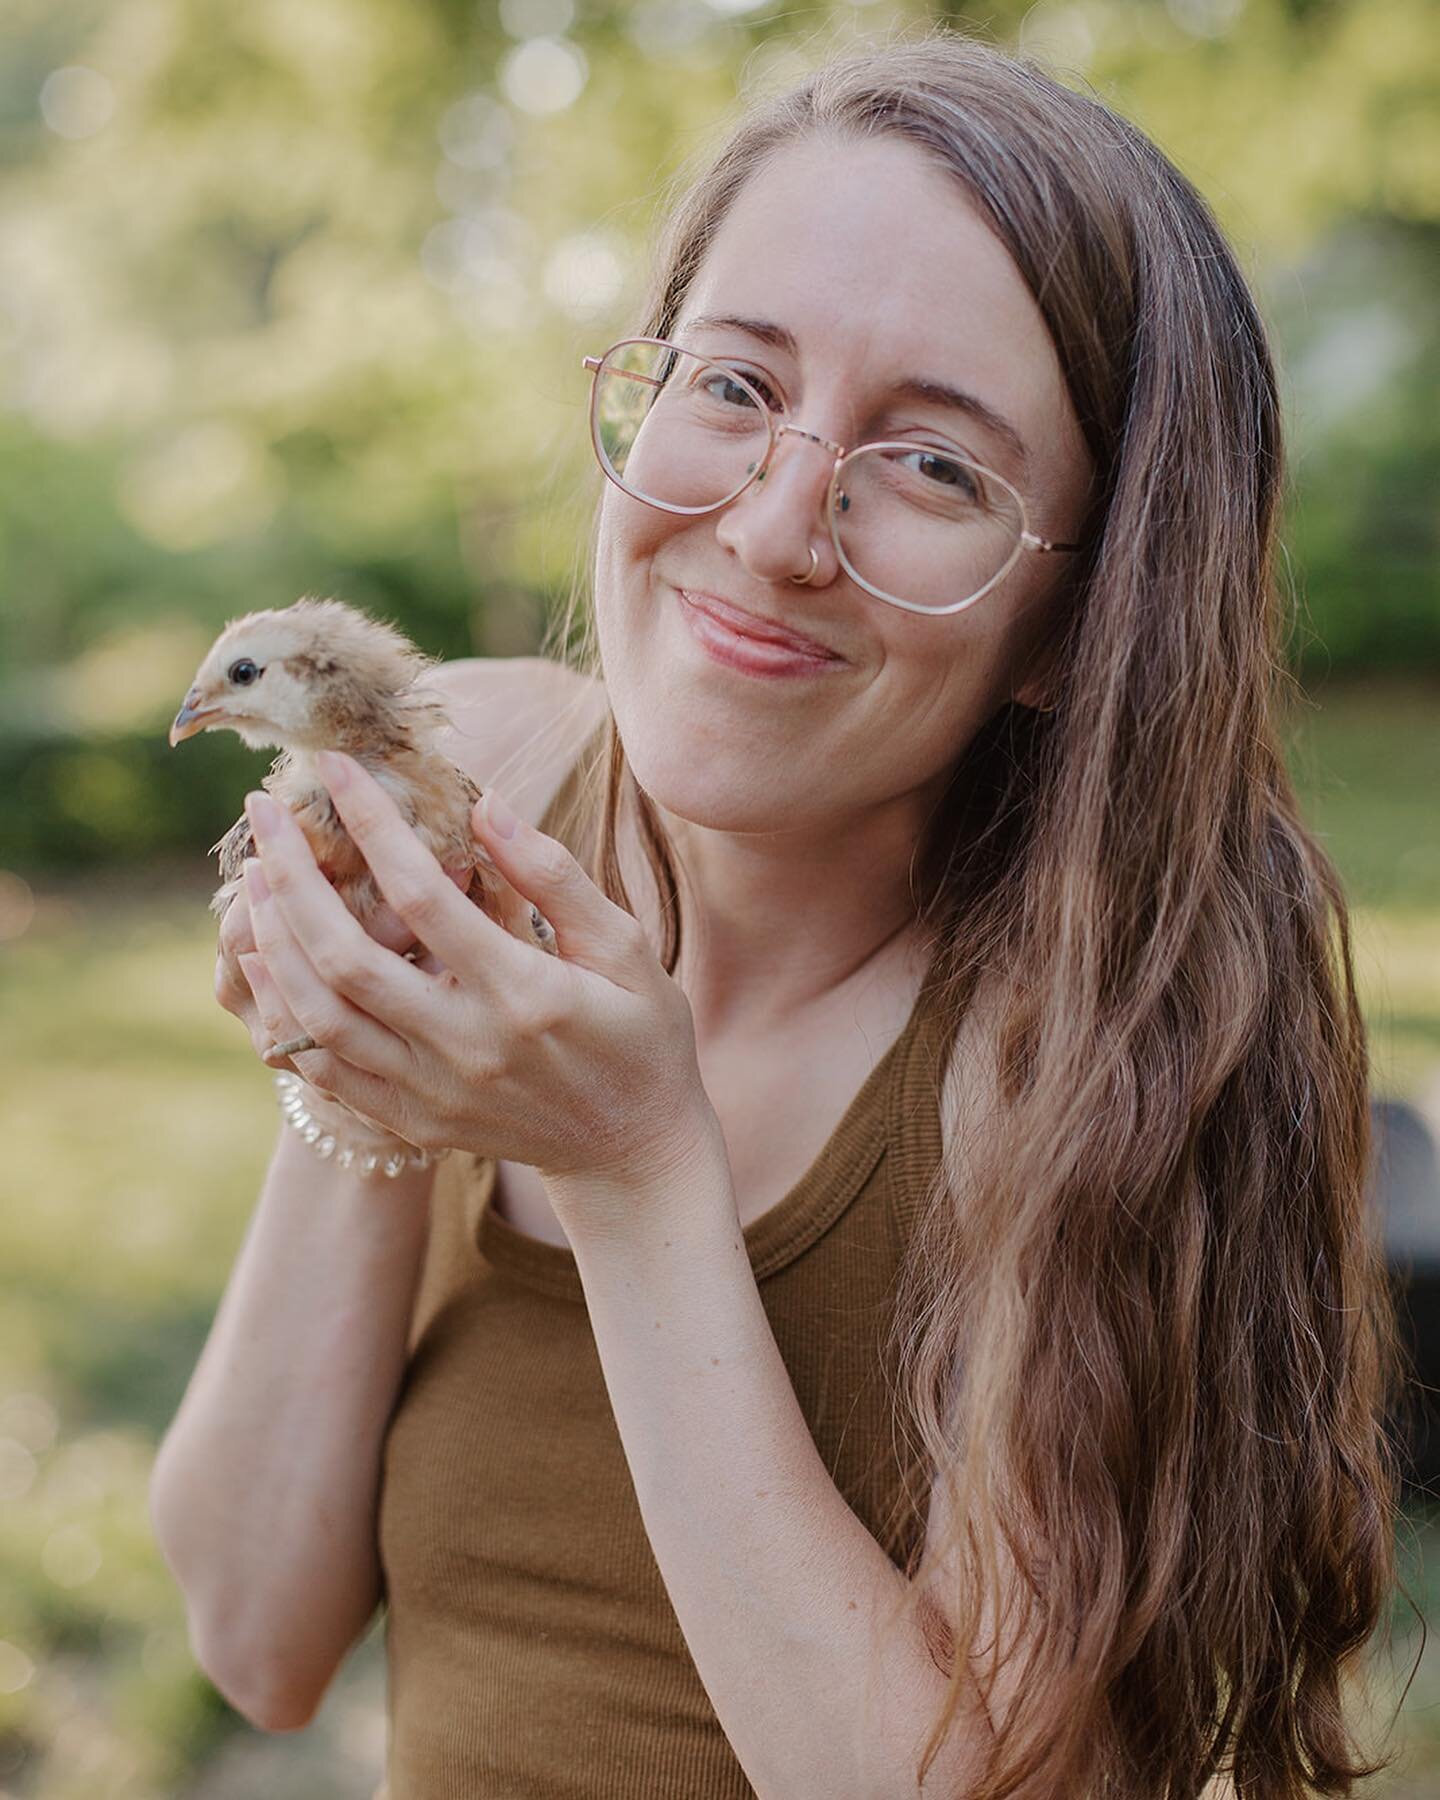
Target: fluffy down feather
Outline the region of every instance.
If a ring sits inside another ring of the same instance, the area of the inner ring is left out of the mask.
[[[555,953],[555,936],[547,920],[502,877],[470,829],[470,812],[482,791],[437,745],[449,720],[442,702],[415,683],[435,663],[395,628],[335,599],[304,598],[284,609],[253,612],[227,624],[201,664],[168,736],[172,746],[201,731],[232,729],[252,748],[278,747],[280,752],[260,785],[296,817],[317,861],[358,921],[367,925],[384,900],[331,802],[313,761],[318,749],[341,750],[357,759],[385,787],[410,825],[444,868],[470,871],[467,893],[490,917],[514,934]],[[243,862],[256,851],[244,813],[209,852],[218,855],[221,884],[209,904],[221,918],[241,886]]]

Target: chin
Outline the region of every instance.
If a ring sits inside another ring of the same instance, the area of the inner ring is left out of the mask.
[[[742,833],[783,831],[795,822],[796,774],[791,758],[773,756],[700,718],[669,721],[663,709],[647,709],[643,722],[628,722],[617,709],[616,720],[628,765],[642,792],[667,814],[705,829]]]

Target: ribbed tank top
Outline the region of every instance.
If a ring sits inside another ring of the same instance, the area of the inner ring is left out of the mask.
[[[753,1794],[696,1672],[644,1530],[570,1249],[522,1234],[491,1208],[495,1162],[456,1154],[440,1165],[432,1195],[430,1236],[412,1324],[410,1359],[385,1444],[378,1525],[385,1594],[389,1732],[385,1800],[750,1800]],[[903,1247],[941,1152],[938,1086],[949,1034],[937,1009],[933,964],[905,1027],[865,1080],[814,1161],[783,1199],[743,1230],[760,1295],[812,1436],[839,1491],[877,1539],[900,1519],[897,1567],[922,1538],[924,1496],[902,1481],[885,1338]],[[541,826],[581,856],[572,825],[582,756],[547,810]]]

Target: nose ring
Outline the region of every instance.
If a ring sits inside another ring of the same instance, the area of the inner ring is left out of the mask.
[[[813,544],[809,548],[810,564],[806,574],[798,576],[793,575],[788,578],[794,585],[807,585],[812,582],[818,570],[818,553]]]

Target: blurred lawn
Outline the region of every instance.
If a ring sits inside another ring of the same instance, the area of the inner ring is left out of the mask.
[[[271,1739],[240,1722],[192,1667],[179,1602],[150,1537],[144,1489],[154,1443],[179,1401],[257,1192],[276,1127],[272,1091],[239,1026],[213,1004],[209,869],[200,849],[188,868],[39,892],[29,928],[13,936],[26,904],[20,883],[0,881],[0,1129],[10,1193],[0,1227],[0,1797],[246,1800],[368,1800],[382,1763],[384,1719],[378,1631],[351,1660],[312,1729]],[[1334,690],[1306,710],[1293,757],[1310,818],[1342,870],[1355,903],[1358,972],[1374,1037],[1374,1086],[1421,1102],[1440,1132],[1440,729],[1440,691],[1419,686]],[[1407,1761],[1370,1790],[1391,1800],[1440,1795],[1440,1652],[1429,1646],[1395,1734]],[[1431,1621],[1440,1625],[1440,1512],[1414,1508],[1401,1538],[1408,1584]],[[1403,1600],[1397,1607],[1388,1683],[1395,1701],[1419,1649],[1418,1627]]]

